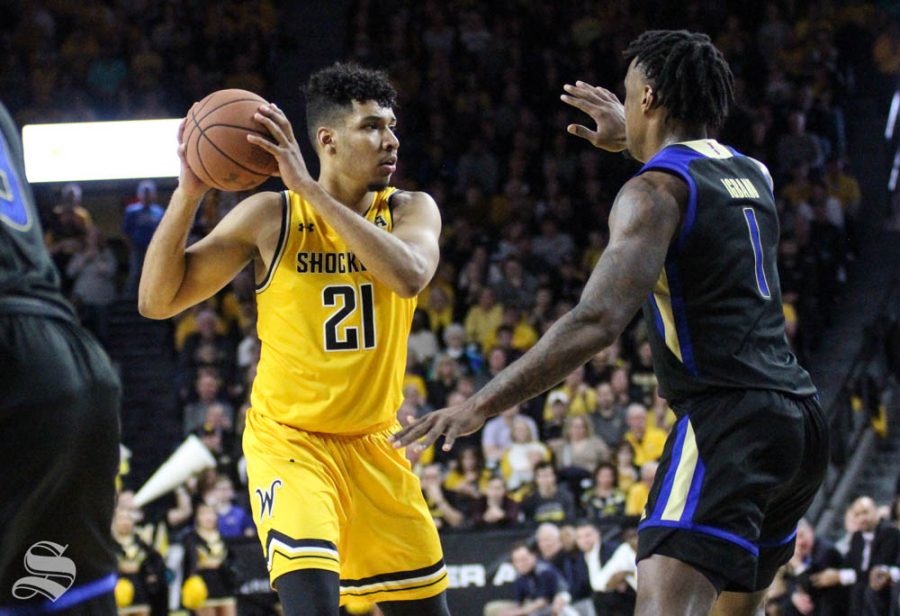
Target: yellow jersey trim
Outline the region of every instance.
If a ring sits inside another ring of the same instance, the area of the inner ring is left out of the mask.
[[[680,521],[685,509],[690,489],[695,475],[699,454],[693,426],[688,419],[682,448],[671,491],[662,515],[660,519],[671,521]]]
[[[272,262],[270,263],[265,277],[261,283],[256,286],[256,293],[262,293],[270,284],[277,268],[283,256],[284,250],[288,243],[288,237],[290,234],[290,228],[291,210],[287,190],[281,192],[282,210],[282,220],[280,232]]]
[[[679,142],[679,144],[687,146],[709,158],[720,159],[725,159],[733,157],[732,153],[725,147],[720,144],[715,140],[709,139],[700,139],[691,141]]]
[[[392,230],[395,222],[394,213],[394,208],[392,202],[392,198],[402,191],[398,189],[393,192],[387,197],[386,202],[386,207],[390,221],[389,226]]]
[[[679,360],[683,362],[679,339],[678,338],[672,306],[669,287],[666,270],[663,268],[652,295],[663,324],[665,341],[667,346],[670,350]]]

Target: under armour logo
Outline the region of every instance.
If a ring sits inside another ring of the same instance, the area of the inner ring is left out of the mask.
[[[385,219],[379,214],[380,215],[376,215],[374,222],[375,222],[376,226],[383,228],[387,228],[387,223]]]
[[[314,230],[314,223],[299,223],[298,228],[299,232],[313,232]]]
[[[264,516],[272,517],[274,504],[275,493],[275,489],[284,485],[281,479],[275,479],[266,491],[258,487],[255,491],[256,495],[260,498],[260,523]]]
[[[31,546],[24,556],[24,568],[31,574],[16,581],[11,592],[16,599],[27,600],[39,594],[50,599],[54,602],[72,586],[76,575],[76,567],[74,562],[63,555],[68,546],[63,546],[50,541],[41,541]]]

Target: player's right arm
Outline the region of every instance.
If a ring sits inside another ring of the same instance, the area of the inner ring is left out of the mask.
[[[546,391],[619,337],[654,287],[664,266],[669,247],[680,225],[681,212],[688,199],[688,186],[683,180],[665,172],[652,170],[628,180],[616,197],[609,219],[610,241],[585,286],[579,303],[552,326],[530,350],[496,376],[473,396],[456,406],[431,412],[394,434],[392,439],[396,447],[405,446],[422,439],[416,446],[427,447],[441,434],[447,435],[443,450],[449,450],[456,436],[476,431],[487,418]]]
[[[206,237],[187,248],[185,244],[201,200],[208,188],[191,171],[184,158],[184,145],[180,144],[181,171],[179,184],[159,225],[148,247],[140,281],[138,303],[139,312],[149,319],[167,319],[214,295],[233,279],[249,261],[258,257],[260,244],[266,241],[272,229],[280,224],[281,196],[271,192],[258,193],[243,201],[224,217]]]

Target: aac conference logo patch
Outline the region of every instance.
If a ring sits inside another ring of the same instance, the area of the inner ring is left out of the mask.
[[[24,556],[24,567],[31,575],[20,578],[13,586],[12,593],[15,598],[22,600],[32,599],[39,594],[54,602],[68,590],[74,582],[76,575],[76,567],[74,561],[63,555],[68,546],[63,546],[50,541],[40,541],[31,546]]]

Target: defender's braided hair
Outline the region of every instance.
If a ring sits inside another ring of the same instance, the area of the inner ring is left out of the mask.
[[[732,73],[723,55],[711,42],[707,35],[680,30],[655,30],[646,32],[630,43],[623,55],[629,64],[637,57],[637,63],[655,91],[654,106],[665,106],[669,117],[694,124],[703,124],[718,128],[723,123],[734,97]]]

